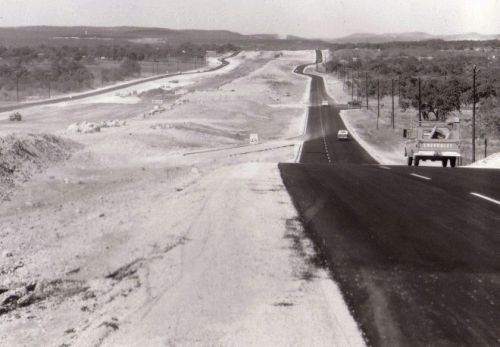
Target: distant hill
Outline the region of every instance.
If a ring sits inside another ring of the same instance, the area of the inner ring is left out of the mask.
[[[480,41],[491,40],[500,39],[500,35],[488,35],[476,33],[473,32],[471,33],[452,35],[443,36],[442,38],[445,40],[450,41],[456,41],[469,40]]]
[[[434,35],[423,32],[410,32],[406,33],[387,33],[383,34],[363,33],[356,33],[341,38],[326,40],[333,43],[381,43],[395,41],[421,41],[435,39],[440,39],[448,41],[469,40],[474,40],[478,41],[500,39],[500,35],[487,35],[476,33],[471,33],[452,35]]]
[[[28,27],[8,27],[0,28],[0,45],[10,46],[37,45],[86,45],[90,46],[102,44],[128,44],[133,43],[156,44],[168,44],[173,46],[188,42],[200,45],[223,44],[230,43],[248,49],[310,49],[327,46],[326,41],[295,38],[280,39],[278,35],[268,34],[245,35],[231,31],[221,30],[175,30],[166,28],[120,27],[88,27],[82,26],[68,27],[46,26],[32,26]]]

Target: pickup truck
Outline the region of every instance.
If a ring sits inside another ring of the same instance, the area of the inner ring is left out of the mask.
[[[404,154],[407,158],[407,163],[410,167],[414,163],[415,167],[419,165],[420,161],[441,161],[443,167],[447,167],[449,161],[450,167],[455,167],[459,158],[461,157],[460,139],[459,132],[459,126],[457,122],[418,121],[413,123],[411,129],[404,132],[404,136],[408,139],[405,144],[405,150]]]

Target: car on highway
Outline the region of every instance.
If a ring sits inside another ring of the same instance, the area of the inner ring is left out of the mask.
[[[338,131],[337,135],[337,139],[340,140],[348,140],[349,138],[349,132],[347,130],[343,129],[342,129]]]
[[[329,106],[329,102],[327,100],[323,100],[322,102],[322,106]]]
[[[360,108],[361,106],[361,101],[359,100],[351,100],[353,101],[348,101],[348,103],[347,103],[350,109],[351,108]]]

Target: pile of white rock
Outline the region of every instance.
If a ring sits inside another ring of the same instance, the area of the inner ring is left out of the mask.
[[[119,127],[127,125],[125,120],[106,120],[99,122],[89,122],[87,121],[77,122],[70,125],[67,130],[73,132],[86,134],[100,132],[104,128]]]

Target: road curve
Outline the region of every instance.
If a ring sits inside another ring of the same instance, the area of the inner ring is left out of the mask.
[[[236,56],[240,52],[236,52],[227,57],[220,59],[221,64],[211,69],[200,72],[177,73],[157,75],[155,76],[131,82],[105,88],[94,91],[84,92],[80,94],[72,96],[65,96],[46,100],[12,105],[0,107],[0,113],[37,106],[53,104],[77,100],[99,95],[119,90],[144,83],[153,81],[169,77],[202,73],[211,72],[218,70],[228,65],[230,63],[226,59]]]
[[[299,164],[279,164],[282,178],[302,219],[303,225],[327,263],[368,343],[375,346],[396,345],[418,346],[423,345],[499,345],[500,339],[500,221],[500,195],[500,170],[482,170],[378,165],[355,141],[341,142],[336,140],[336,131],[343,126],[336,106],[319,106],[322,100],[329,100],[320,82],[311,76],[311,104],[304,145]]]

